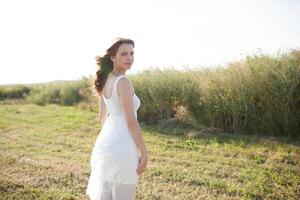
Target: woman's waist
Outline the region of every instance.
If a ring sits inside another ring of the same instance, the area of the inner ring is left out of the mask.
[[[123,113],[119,114],[121,113],[110,113],[112,114],[109,113],[107,118],[125,118],[125,114]],[[137,116],[137,114],[135,111],[135,116]]]
[[[125,118],[125,115],[108,115],[107,119],[108,118]]]

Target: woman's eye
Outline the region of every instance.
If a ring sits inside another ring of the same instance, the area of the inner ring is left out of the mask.
[[[132,52],[130,53],[121,53],[121,56],[126,56],[130,54],[132,56],[135,54]]]

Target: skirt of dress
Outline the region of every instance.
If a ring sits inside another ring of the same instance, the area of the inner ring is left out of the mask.
[[[139,177],[136,171],[140,154],[136,145],[126,125],[124,116],[108,116],[97,138],[93,148],[90,161],[91,171],[87,186],[86,193],[90,198],[92,200],[106,200],[110,199],[119,200],[130,200],[135,199],[135,192]]]

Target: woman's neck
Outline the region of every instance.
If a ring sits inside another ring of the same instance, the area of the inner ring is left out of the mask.
[[[112,74],[115,76],[125,75],[126,71],[127,70],[118,70],[115,68],[111,71],[111,75]]]

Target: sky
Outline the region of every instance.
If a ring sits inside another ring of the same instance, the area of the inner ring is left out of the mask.
[[[134,74],[155,67],[162,69],[171,67],[180,70],[187,66],[194,68],[213,67],[219,65],[225,65],[256,53],[263,53],[272,55],[300,48],[300,1],[294,0],[218,0],[148,0],[54,0],[10,0],[0,2],[0,84],[25,83],[35,83],[59,80],[75,80],[85,76],[94,75],[98,68],[95,62],[95,55],[102,55],[116,37],[132,38],[135,42],[135,60],[131,69],[127,71],[126,75]]]

